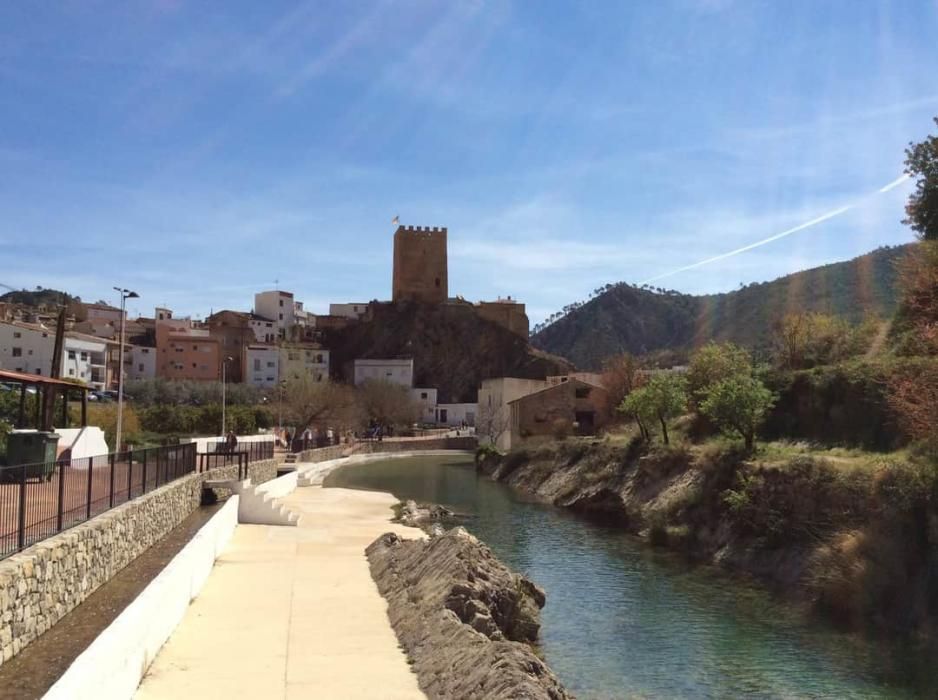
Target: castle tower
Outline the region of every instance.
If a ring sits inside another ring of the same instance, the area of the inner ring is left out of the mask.
[[[399,226],[394,235],[394,245],[392,295],[393,301],[417,301],[429,303],[444,303],[448,297],[447,260],[447,228],[411,227]]]

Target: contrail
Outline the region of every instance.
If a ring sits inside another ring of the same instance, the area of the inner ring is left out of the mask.
[[[808,221],[766,238],[731,251],[702,260],[695,263],[654,276],[639,284],[646,284],[718,261],[731,257],[764,245],[841,215],[855,208],[861,201],[877,194],[888,192],[904,183],[911,177],[905,174],[858,201],[840,207],[825,213]]]

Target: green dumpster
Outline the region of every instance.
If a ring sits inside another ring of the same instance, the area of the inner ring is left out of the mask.
[[[13,431],[7,437],[7,463],[11,466],[26,465],[26,478],[50,479],[54,472],[57,453],[57,447],[60,436],[54,432],[36,431]],[[20,470],[14,469],[4,470],[9,478],[21,478]]]

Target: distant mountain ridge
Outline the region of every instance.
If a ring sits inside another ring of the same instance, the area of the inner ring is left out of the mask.
[[[687,349],[711,340],[730,341],[756,349],[768,347],[774,323],[786,313],[796,311],[811,311],[835,314],[856,323],[868,315],[890,316],[897,305],[896,263],[911,247],[907,245],[880,248],[856,258],[794,273],[769,282],[755,283],[731,292],[698,296],[638,287],[623,283],[608,285],[593,299],[575,308],[534,335],[531,342],[535,347],[566,358],[582,369],[599,369],[604,358],[623,352],[640,354],[667,349]]]

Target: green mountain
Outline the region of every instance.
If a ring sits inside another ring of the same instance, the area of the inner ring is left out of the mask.
[[[640,354],[667,349],[687,349],[711,340],[730,341],[756,349],[768,348],[774,324],[787,312],[812,311],[834,314],[858,322],[868,315],[890,316],[897,308],[896,263],[910,247],[905,245],[880,248],[857,258],[795,273],[769,282],[755,283],[728,293],[698,296],[622,283],[604,286],[597,296],[585,303],[571,305],[564,316],[536,332],[531,341],[535,347],[566,358],[582,369],[598,369],[605,358],[624,351]]]

